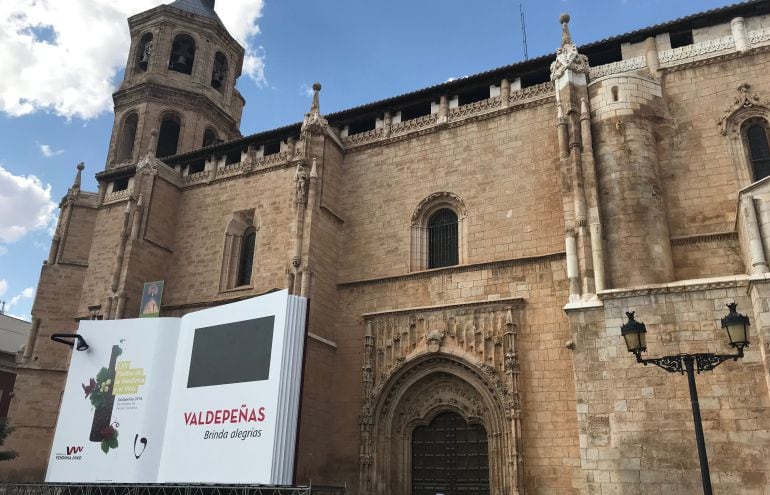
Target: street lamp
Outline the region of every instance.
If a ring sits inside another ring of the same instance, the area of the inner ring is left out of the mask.
[[[621,334],[624,339],[629,352],[635,355],[637,362],[647,365],[653,364],[669,372],[687,373],[700,464],[704,495],[712,495],[711,483],[695,379],[695,372],[710,371],[723,362],[729,360],[736,360],[744,356],[743,348],[749,345],[748,328],[750,324],[748,317],[736,312],[737,303],[726,304],[729,309],[728,315],[721,319],[721,326],[726,332],[731,346],[737,349],[737,353],[728,355],[708,353],[684,354],[671,355],[658,358],[642,358],[642,353],[646,351],[646,328],[644,323],[635,320],[634,312],[627,312],[628,321],[621,328]]]

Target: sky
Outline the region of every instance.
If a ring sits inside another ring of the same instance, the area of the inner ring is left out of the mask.
[[[579,45],[735,2],[721,0],[217,0],[216,9],[230,33],[246,47],[247,57],[238,86],[246,101],[240,132],[245,135],[297,122],[309,108],[312,83],[321,82],[321,113],[330,113],[524,60],[519,6],[524,10],[529,59],[554,52],[560,43],[559,13],[570,12],[572,38]],[[29,320],[42,263],[46,259],[58,215],[58,204],[72,183],[78,162],[84,162],[83,190],[97,191],[94,174],[104,169],[113,120],[111,96],[122,79],[130,41],[126,17],[166,2],[159,0],[0,0],[0,239],[0,301],[6,301],[5,313]]]

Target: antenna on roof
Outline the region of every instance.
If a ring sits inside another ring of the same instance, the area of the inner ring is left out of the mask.
[[[6,302],[4,301],[0,301],[0,315],[4,315],[5,313],[5,308]]]
[[[527,39],[526,30],[525,17],[522,4],[519,4],[520,10],[520,15],[521,23],[522,35],[524,54],[524,61],[528,60],[528,54]]]

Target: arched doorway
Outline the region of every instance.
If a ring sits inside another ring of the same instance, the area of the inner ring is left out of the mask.
[[[412,484],[411,495],[458,495],[463,494],[484,495],[489,494],[489,465],[487,431],[481,424],[471,424],[459,414],[451,411],[439,413],[428,425],[417,426],[412,432]]]

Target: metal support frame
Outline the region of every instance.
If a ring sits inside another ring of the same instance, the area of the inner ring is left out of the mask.
[[[2,483],[0,487],[0,492],[4,495],[311,495],[317,491],[309,486],[294,487],[290,486],[244,485],[152,484],[103,484],[81,483]],[[320,493],[331,493],[324,488]]]

